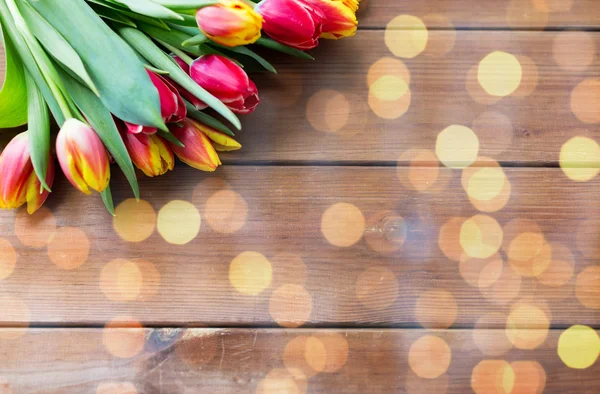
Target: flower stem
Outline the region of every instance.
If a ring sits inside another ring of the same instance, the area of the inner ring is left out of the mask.
[[[183,51],[159,39],[154,38],[156,39],[155,40],[168,49],[174,54],[183,60],[186,64],[191,65],[191,64],[194,60]]]

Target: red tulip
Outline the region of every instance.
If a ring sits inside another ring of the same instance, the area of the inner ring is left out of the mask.
[[[199,29],[210,39],[222,45],[232,47],[251,44],[257,41],[260,37],[261,33],[262,19],[248,3],[242,0],[222,0],[216,4],[201,8],[196,13],[196,19]]]
[[[187,113],[184,102],[176,88],[169,82],[162,77],[149,71],[147,72],[152,82],[158,91],[160,101],[161,113],[163,119],[166,123],[173,122],[177,122],[185,118]],[[134,134],[142,132],[146,134],[154,134],[157,130],[156,128],[133,124],[126,122],[125,123],[129,132]]]
[[[263,0],[258,7],[258,11],[263,16],[263,30],[274,40],[294,48],[302,50],[306,50],[314,48],[318,45],[318,39],[322,33],[322,28],[325,21],[325,16],[320,9],[309,4],[303,0]]]
[[[203,171],[212,172],[221,164],[218,155],[213,146],[208,136],[204,134],[197,123],[189,119],[185,119],[180,125],[176,124],[169,125],[170,132],[180,141],[184,144],[184,148],[171,143],[171,148],[180,160],[192,167]]]
[[[88,125],[76,119],[71,118],[64,123],[58,134],[56,141],[56,151],[59,163],[64,173],[71,184],[84,193],[91,194],[91,189],[101,192],[108,186],[110,178],[109,160],[108,155],[100,139],[94,130]]]
[[[133,163],[147,176],[152,177],[161,175],[174,168],[174,155],[171,149],[169,148],[166,140],[156,134],[148,135],[141,133],[136,134],[128,133],[122,133],[125,145]]]
[[[223,56],[211,54],[199,57],[192,63],[189,69],[189,73],[192,79],[202,87],[224,103],[230,109],[235,113],[246,114],[253,112],[259,102],[258,92],[255,84],[249,78],[243,69],[231,60]]]
[[[27,132],[23,132],[14,137],[8,144],[0,156],[0,208],[5,209],[17,208],[27,202],[27,211],[30,215],[40,208],[50,193],[44,189],[40,194],[40,188],[41,184],[34,171],[29,149],[29,140]],[[46,184],[51,188],[54,178],[54,162],[51,157],[48,163],[46,177]]]

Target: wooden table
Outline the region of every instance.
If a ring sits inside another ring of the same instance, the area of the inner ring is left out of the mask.
[[[201,173],[179,164],[173,172],[152,181],[141,177],[142,201],[135,203],[122,175],[114,168],[112,189],[118,207],[116,219],[107,214],[98,196],[89,198],[77,192],[60,176],[45,207],[30,218],[22,211],[0,214],[0,393],[169,393],[256,393],[261,394],[362,393],[446,394],[593,393],[600,392],[600,264],[600,147],[600,32],[600,4],[595,0],[363,0],[359,14],[362,27],[353,39],[321,43],[312,63],[277,57],[278,75],[255,76],[263,102],[238,135],[244,150],[222,156],[225,165],[213,174]],[[3,144],[11,133],[0,131]]]

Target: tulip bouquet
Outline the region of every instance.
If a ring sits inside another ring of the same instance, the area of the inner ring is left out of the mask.
[[[175,156],[188,165],[203,171],[214,171],[221,163],[217,152],[241,149],[232,131],[241,127],[236,114],[250,114],[259,103],[258,89],[246,72],[252,69],[275,70],[270,63],[253,50],[260,46],[304,59],[313,59],[304,51],[317,47],[319,38],[336,39],[353,35],[356,30],[358,0],[264,0],[257,2],[242,0],[0,0],[0,21],[6,57],[6,77],[0,93],[0,128],[11,128],[27,123],[28,129],[12,138],[0,156],[0,208],[11,209],[27,203],[27,211],[32,214],[42,205],[50,193],[55,173],[54,154],[68,181],[85,194],[100,193],[109,212],[114,213],[110,187],[110,162],[115,162],[126,176],[137,199],[139,191],[134,165],[148,177],[161,175],[174,168]],[[52,136],[51,117],[59,127],[58,135]]]

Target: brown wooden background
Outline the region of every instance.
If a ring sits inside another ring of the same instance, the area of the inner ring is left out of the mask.
[[[600,112],[600,7],[595,0],[504,0],[420,1],[362,0],[359,13],[360,29],[354,38],[320,44],[313,63],[273,56],[279,75],[254,75],[262,100],[257,112],[244,118],[244,130],[238,134],[243,150],[221,155],[225,165],[210,175],[182,166],[157,179],[140,178],[143,201],[135,203],[123,177],[114,168],[112,186],[118,217],[109,217],[98,196],[84,197],[59,176],[44,208],[31,218],[21,211],[0,214],[0,393],[169,393],[245,393],[272,394],[337,393],[470,393],[597,393],[600,389],[600,336],[600,227],[600,148],[597,143]],[[3,145],[15,131],[0,130]]]

